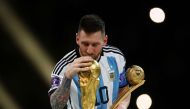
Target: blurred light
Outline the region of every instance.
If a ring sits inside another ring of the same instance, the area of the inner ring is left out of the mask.
[[[22,20],[18,18],[11,8],[1,0],[0,1],[0,17],[2,21],[2,24],[4,24],[5,28],[10,35],[9,35],[13,40],[16,44],[26,56],[36,68],[39,72],[44,80],[47,84],[50,84],[50,78],[51,72],[55,63],[52,60],[48,54],[45,50],[35,38],[26,25],[22,22],[21,22]]]
[[[0,80],[0,108],[5,109],[23,109],[19,106],[18,105],[13,99],[12,96],[10,96],[7,92],[7,91],[3,85],[3,83],[2,85]]]
[[[138,109],[149,109],[152,104],[152,101],[149,95],[147,94],[143,94],[139,96],[136,101],[136,106],[137,104]]]
[[[16,44],[31,62],[36,68],[39,72],[44,80],[47,84],[50,84],[50,78],[51,72],[55,63],[51,60],[53,59],[49,57],[47,52],[45,50],[35,38],[33,34],[27,28],[27,26],[25,26],[21,19],[19,19],[7,4],[2,0],[0,0],[0,20],[2,20],[1,24],[2,23],[7,31],[10,35],[9,35],[13,40]],[[1,86],[1,83],[0,86],[0,108],[7,109],[21,109],[12,97],[7,92],[4,87]]]
[[[153,22],[158,23],[162,23],[165,19],[165,14],[163,10],[161,8],[155,7],[156,8],[152,8],[149,13],[150,18]]]

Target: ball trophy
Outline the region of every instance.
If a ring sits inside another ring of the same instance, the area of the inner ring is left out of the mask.
[[[90,67],[90,71],[82,72],[80,72],[78,73],[79,77],[79,81],[81,93],[81,99],[82,109],[95,109],[96,97],[96,92],[97,88],[99,85],[99,80],[98,78],[100,74],[100,66],[98,62],[94,60],[91,66]]]
[[[127,69],[126,74],[127,72],[126,77],[129,83],[129,86],[126,86],[123,90],[122,88],[121,94],[120,92],[117,100],[116,98],[116,100],[113,104],[110,109],[116,109],[119,104],[131,93],[136,89],[144,84],[145,80],[144,81],[145,76],[144,71],[140,66],[136,65],[133,65]]]

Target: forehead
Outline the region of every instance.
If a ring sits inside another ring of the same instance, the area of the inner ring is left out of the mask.
[[[101,31],[99,31],[92,33],[87,33],[82,30],[82,31],[79,32],[78,35],[81,41],[82,40],[98,40],[96,41],[101,40],[103,39],[103,35]]]

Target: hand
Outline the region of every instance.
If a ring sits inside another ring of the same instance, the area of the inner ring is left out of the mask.
[[[127,109],[129,105],[131,97],[131,94],[129,94],[117,107],[116,109]]]
[[[65,75],[68,79],[72,79],[74,75],[78,73],[78,72],[89,71],[90,70],[90,66],[92,65],[93,58],[89,56],[81,56],[83,57],[76,58],[72,63],[68,64],[68,65],[66,69]]]

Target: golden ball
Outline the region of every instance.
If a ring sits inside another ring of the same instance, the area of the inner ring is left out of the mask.
[[[136,65],[133,65],[127,69],[127,76],[126,74],[127,78],[128,82],[129,80],[130,85],[136,85],[140,83],[141,81],[142,83],[142,79],[143,81],[145,76],[144,71],[140,66]]]

